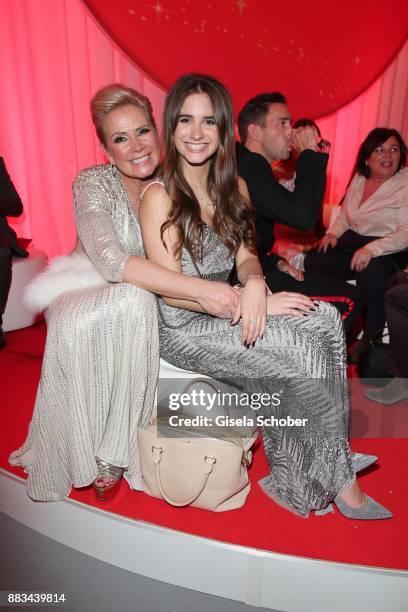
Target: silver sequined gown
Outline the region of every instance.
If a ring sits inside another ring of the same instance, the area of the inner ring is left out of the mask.
[[[101,274],[110,282],[96,287],[65,292],[53,301],[47,311],[47,340],[40,383],[28,436],[23,446],[11,454],[10,463],[24,467],[28,473],[27,492],[34,500],[53,501],[64,499],[70,492],[72,486],[81,487],[91,484],[97,475],[96,456],[117,466],[127,467],[129,480],[133,488],[143,489],[137,442],[137,426],[148,422],[153,404],[159,364],[156,296],[121,280],[128,255],[145,256],[139,225],[119,176],[113,177],[108,165],[91,167],[79,173],[74,185],[75,217],[78,234],[76,252],[86,254]]]
[[[296,317],[284,315],[269,316],[263,340],[258,340],[254,348],[246,349],[240,342],[240,325],[233,327],[225,320],[169,306],[163,300],[159,300],[160,355],[174,365],[208,375],[249,392],[282,392],[280,407],[263,408],[263,417],[308,418],[306,427],[264,427],[263,432],[266,455],[272,472],[260,483],[266,493],[283,506],[303,516],[308,516],[309,510],[325,508],[343,487],[353,482],[355,474],[351,466],[348,439],[348,401],[345,376],[345,350],[342,324],[337,309],[321,301],[315,313],[306,317]],[[182,269],[185,274],[216,280],[227,280],[233,263],[226,248],[212,229],[207,226],[204,235],[203,264],[195,264],[185,249],[182,253]]]

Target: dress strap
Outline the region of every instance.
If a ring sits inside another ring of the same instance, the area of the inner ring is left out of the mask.
[[[145,187],[142,191],[139,196],[139,201],[142,201],[142,199],[145,193],[149,187],[155,184],[165,185],[162,179],[159,178],[154,180]]]

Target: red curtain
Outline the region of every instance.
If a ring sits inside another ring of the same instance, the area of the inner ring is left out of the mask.
[[[2,96],[2,111],[0,115],[0,154],[5,158],[8,169],[24,201],[25,213],[15,224],[18,235],[32,237],[37,247],[43,248],[50,256],[68,252],[74,246],[75,234],[73,221],[71,184],[78,170],[103,160],[92,126],[89,113],[89,101],[94,92],[103,85],[119,81],[138,89],[151,98],[159,124],[165,92],[121,51],[93,18],[80,0],[41,0],[41,11],[38,3],[31,0],[0,0],[0,80]],[[329,168],[328,202],[336,203],[343,194],[359,144],[369,130],[378,125],[393,126],[408,137],[407,68],[408,45],[405,45],[396,58],[381,77],[353,102],[334,114],[318,121],[323,133],[333,144]]]

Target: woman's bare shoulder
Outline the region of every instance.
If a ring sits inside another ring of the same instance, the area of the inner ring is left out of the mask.
[[[153,182],[143,191],[140,206],[140,215],[142,216],[147,214],[150,216],[153,214],[161,216],[169,210],[171,202],[170,198],[162,182]]]
[[[145,187],[142,191],[140,198],[141,202],[146,202],[152,199],[156,199],[161,198],[166,199],[164,198],[169,198],[163,182],[159,179],[154,181],[153,181]]]

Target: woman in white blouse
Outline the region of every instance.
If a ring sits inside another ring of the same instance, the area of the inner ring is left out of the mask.
[[[318,252],[306,254],[304,265],[306,280],[342,278],[347,279],[355,278],[366,305],[366,314],[364,324],[364,338],[368,340],[376,337],[382,333],[385,323],[384,296],[388,288],[391,276],[404,267],[408,260],[408,170],[405,166],[407,153],[407,147],[400,134],[395,129],[377,128],[369,133],[359,149],[354,174],[346,193],[340,214],[321,241]]]

